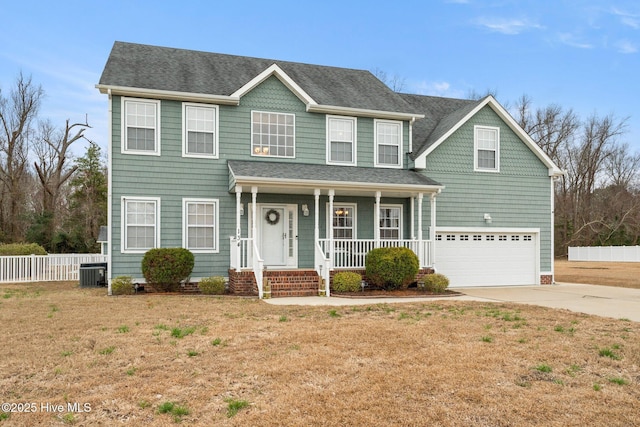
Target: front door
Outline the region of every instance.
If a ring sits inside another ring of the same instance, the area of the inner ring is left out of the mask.
[[[257,221],[258,247],[265,266],[285,268],[297,268],[297,205],[263,205],[259,204],[257,211],[258,216]]]

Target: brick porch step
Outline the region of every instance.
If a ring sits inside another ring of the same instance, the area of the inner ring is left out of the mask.
[[[271,297],[308,296],[318,296],[319,276],[315,270],[268,270],[264,272],[264,277],[267,278],[271,286]]]

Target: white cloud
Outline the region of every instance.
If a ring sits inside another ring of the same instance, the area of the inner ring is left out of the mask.
[[[638,52],[638,46],[628,40],[619,40],[615,45],[617,48],[619,53],[628,54],[630,54]]]
[[[459,98],[464,97],[463,91],[452,88],[451,83],[444,81],[435,81],[431,82],[427,81],[421,81],[414,85],[413,84],[414,88],[413,92],[420,95],[424,95],[446,97]]]
[[[625,25],[634,29],[640,29],[640,14],[636,14],[627,12],[617,8],[613,8],[612,13],[620,18],[621,23]]]
[[[525,19],[512,18],[508,19],[496,17],[480,17],[475,20],[476,24],[491,31],[509,35],[516,35],[529,30],[544,28],[538,24]]]
[[[560,42],[569,46],[582,49],[592,49],[594,46],[591,44],[580,40],[576,35],[569,33],[559,33],[558,38]]]

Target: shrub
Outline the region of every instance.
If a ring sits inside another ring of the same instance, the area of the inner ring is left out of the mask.
[[[203,294],[214,295],[220,295],[225,293],[225,278],[219,276],[204,278],[197,284],[200,290]]]
[[[424,286],[425,290],[435,293],[443,293],[449,285],[449,279],[445,275],[437,273],[429,274],[424,277]]]
[[[333,278],[333,290],[337,292],[356,292],[361,290],[362,277],[359,273],[343,271],[335,274]]]
[[[11,244],[0,244],[0,256],[11,256],[38,255],[47,255],[46,250],[41,246],[35,243],[13,243]]]
[[[142,261],[142,272],[148,284],[161,291],[172,291],[176,290],[180,282],[188,279],[194,267],[194,256],[190,251],[184,248],[155,248],[146,252]]]
[[[386,289],[403,289],[407,288],[409,284],[415,281],[415,277],[419,270],[419,262],[418,258],[413,251],[408,248],[400,247],[390,247],[386,248],[377,248],[370,251],[366,257],[366,274],[368,281],[374,285],[382,287]]]
[[[111,287],[112,295],[132,295],[135,291],[131,276],[119,276],[111,280]]]

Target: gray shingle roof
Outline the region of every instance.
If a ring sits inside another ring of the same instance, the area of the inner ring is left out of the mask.
[[[379,184],[402,186],[441,186],[441,184],[413,170],[353,167],[329,165],[307,164],[264,161],[245,161],[229,160],[228,164],[232,174],[236,177],[246,177],[285,180],[313,183],[318,182],[333,182]]]
[[[424,119],[418,120],[414,123],[413,132],[413,143],[415,147],[411,156],[414,160],[461,120],[478,105],[484,100],[469,100],[438,97],[407,94],[399,94],[418,111],[425,115]]]
[[[404,113],[415,113],[399,94],[395,93],[368,71],[231,55],[137,44],[121,42],[115,42],[100,79],[100,85],[172,91],[201,94],[229,96],[273,64],[276,64],[320,105],[324,105]]]

